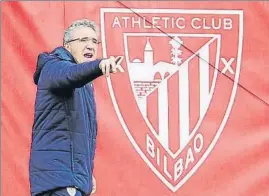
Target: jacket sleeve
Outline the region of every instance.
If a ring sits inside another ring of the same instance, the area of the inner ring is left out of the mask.
[[[89,62],[81,63],[78,64],[56,58],[54,58],[47,62],[45,66],[43,68],[41,72],[40,79],[42,79],[38,82],[40,82],[44,88],[52,89],[63,88],[79,88],[91,81],[102,75],[102,72],[100,68],[99,69],[99,64],[101,60],[97,60]]]

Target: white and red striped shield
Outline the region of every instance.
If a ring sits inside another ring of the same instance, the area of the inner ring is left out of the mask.
[[[107,79],[112,100],[119,119],[129,139],[139,154],[156,175],[174,192],[187,181],[202,164],[212,150],[220,137],[229,116],[235,97],[239,77],[243,32],[243,25],[242,12],[233,10],[191,10],[169,9],[125,9],[103,8],[101,12],[103,55],[107,57],[119,55],[125,57],[119,68],[121,73]],[[110,32],[109,38],[117,39],[117,46],[111,44],[116,40],[110,40],[105,32]]]

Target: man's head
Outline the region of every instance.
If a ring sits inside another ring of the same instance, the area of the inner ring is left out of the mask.
[[[64,46],[73,56],[77,62],[78,63],[82,63],[84,62],[96,60],[99,41],[99,31],[98,27],[95,22],[85,19],[81,19],[83,20],[78,20],[73,22],[68,28],[65,32],[64,37]]]

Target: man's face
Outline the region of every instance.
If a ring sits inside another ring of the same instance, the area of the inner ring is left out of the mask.
[[[91,61],[96,60],[97,56],[98,46],[98,42],[99,42],[97,33],[91,28],[89,27],[79,27],[76,29],[72,30],[71,35],[71,40],[75,40],[74,41],[68,42],[65,46],[65,47],[73,56],[77,62],[78,63],[88,62]]]

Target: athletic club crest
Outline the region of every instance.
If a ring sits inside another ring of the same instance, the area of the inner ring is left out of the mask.
[[[243,35],[243,16],[242,11],[232,10],[192,10],[170,9],[137,9],[105,8],[101,11],[101,33],[103,53],[103,57],[116,56],[124,57],[117,69],[121,72],[107,79],[110,93],[116,112],[127,136],[139,155],[165,185],[175,192],[194,174],[208,156],[217,142],[229,118],[235,98],[239,78]]]

